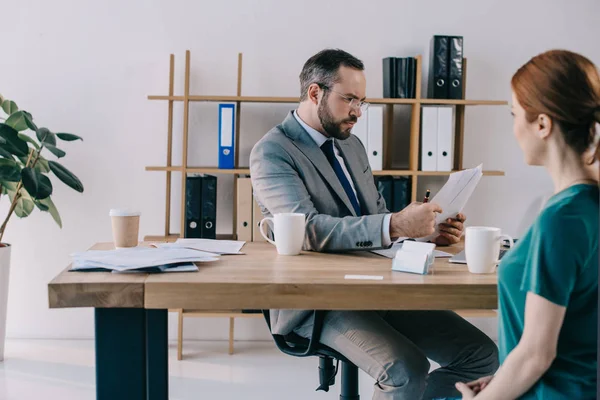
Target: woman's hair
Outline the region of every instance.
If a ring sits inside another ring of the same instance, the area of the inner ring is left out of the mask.
[[[596,123],[600,123],[600,77],[597,67],[587,58],[579,54],[564,50],[551,50],[534,57],[517,70],[510,83],[518,101],[525,111],[527,122],[533,122],[541,114],[546,114],[558,125],[568,146],[581,155],[587,152],[596,141]],[[595,158],[600,159],[600,147],[594,151]],[[591,164],[595,160],[592,156]]]

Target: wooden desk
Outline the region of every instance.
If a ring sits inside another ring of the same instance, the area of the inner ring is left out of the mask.
[[[451,264],[445,259],[436,259],[432,274],[424,276],[391,271],[391,259],[368,253],[329,254],[306,252],[294,257],[279,256],[273,246],[267,243],[247,243],[243,249],[246,255],[226,256],[216,262],[201,264],[200,271],[195,273],[122,274],[73,272],[66,269],[48,284],[50,308],[81,307],[95,307],[97,399],[168,399],[167,312],[168,308],[187,308],[201,310],[290,308],[295,309],[451,309],[497,309],[497,275],[471,275],[464,265]],[[348,280],[343,277],[347,275],[382,275],[384,280]],[[461,251],[463,246],[456,245],[443,250],[453,253]],[[96,244],[93,249],[111,249],[112,244]]]

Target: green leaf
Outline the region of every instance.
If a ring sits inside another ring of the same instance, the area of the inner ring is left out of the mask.
[[[34,208],[34,204],[33,200],[29,194],[25,189],[20,189],[21,196],[18,201],[15,209],[15,213],[19,218],[23,218],[28,216],[32,212]],[[13,201],[16,194],[16,183],[13,190],[7,190],[8,195],[11,202]]]
[[[25,113],[26,117],[26,121],[28,128],[35,132],[38,128],[37,127],[33,121],[33,117],[32,116],[29,112],[25,111],[22,111]]]
[[[10,100],[6,100],[2,102],[2,108],[7,115],[10,115],[18,111],[18,108],[15,102]]]
[[[47,177],[40,172],[28,167],[21,169],[21,174],[23,185],[32,197],[39,200],[46,198],[52,194],[52,186],[51,182],[48,177]]]
[[[51,171],[48,164],[48,160],[47,160],[42,156],[40,155],[38,160],[34,168],[39,171],[43,173],[47,173],[51,172]]]
[[[38,139],[40,143],[44,143],[52,145],[52,146],[56,146],[57,143],[55,134],[48,129],[46,128],[40,128],[36,130],[36,134]]]
[[[12,159],[0,158],[0,179],[4,181],[19,182],[21,178],[20,166]]]
[[[57,157],[60,158],[64,157],[66,154],[63,150],[59,149],[53,145],[46,143],[45,146],[47,149]]]
[[[37,128],[32,120],[31,114],[25,111],[21,110],[16,112],[9,116],[5,123],[13,128],[18,131],[23,131],[29,129],[35,130],[36,132]]]
[[[9,192],[15,192],[17,187],[17,183],[5,181],[3,181],[1,182],[2,188],[2,194],[7,195],[5,194],[9,194]]]
[[[62,227],[62,223],[59,212],[58,211],[56,207],[52,201],[50,197],[46,198],[38,202],[48,207],[48,212],[50,213],[54,220],[61,229]]]
[[[63,166],[56,162],[52,161],[48,161],[49,166],[53,173],[64,183],[75,190],[81,193],[85,190],[81,182],[76,176]]]
[[[39,150],[40,148],[39,144],[32,138],[26,134],[24,133],[18,133],[18,136],[20,139],[30,143],[37,149],[35,150]]]
[[[1,145],[6,151],[7,151],[18,156],[28,156],[29,152],[29,148],[26,142],[18,137],[18,132],[14,129],[8,125],[0,123],[0,136],[7,142]]]
[[[56,136],[60,139],[64,141],[68,141],[83,140],[81,137],[73,134],[67,133],[57,133]]]
[[[35,206],[37,206],[39,210],[45,212],[49,211],[49,207],[41,202],[41,200],[35,200],[34,198],[34,202]]]

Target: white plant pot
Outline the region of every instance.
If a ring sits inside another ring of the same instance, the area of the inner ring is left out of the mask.
[[[4,247],[0,247],[0,361],[4,361],[4,353],[6,330],[7,302],[8,298],[9,278],[10,264],[11,246],[8,244],[0,244]]]

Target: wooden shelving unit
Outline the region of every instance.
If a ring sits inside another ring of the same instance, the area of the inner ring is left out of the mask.
[[[168,107],[167,152],[166,166],[147,166],[146,171],[164,172],[166,176],[165,222],[163,235],[144,237],[149,241],[175,241],[181,235],[172,232],[170,224],[171,211],[172,173],[180,173],[181,185],[181,215],[179,232],[185,232],[185,207],[186,177],[188,173],[225,174],[234,176],[234,204],[236,204],[238,175],[250,175],[250,169],[239,166],[240,114],[242,103],[272,103],[293,104],[299,101],[299,97],[242,96],[242,53],[238,54],[237,89],[236,96],[190,95],[190,50],[185,55],[184,95],[174,95],[174,55],[170,54],[169,87],[168,95],[148,95],[149,100],[167,101]],[[418,178],[432,176],[448,176],[451,172],[439,172],[419,171],[420,118],[422,105],[455,105],[455,128],[454,171],[463,170],[463,151],[465,106],[505,106],[509,104],[505,101],[492,100],[444,99],[429,99],[421,97],[422,67],[422,56],[416,56],[416,98],[408,99],[372,98],[365,100],[372,104],[385,105],[384,134],[383,140],[384,150],[384,171],[373,171],[374,175],[410,176],[412,180],[411,200],[416,201]],[[236,102],[235,153],[235,169],[220,169],[216,167],[188,166],[189,102]],[[393,125],[394,105],[403,105],[411,107],[409,162],[409,170],[392,170],[389,147],[394,130]],[[173,144],[173,106],[175,102],[183,102],[182,164],[178,166],[172,165]],[[237,213],[234,206],[232,235],[217,235],[223,238],[236,238]],[[467,60],[463,58],[463,98],[466,82]],[[484,176],[504,176],[504,171],[484,171]],[[180,318],[186,313],[180,311]],[[231,314],[231,319],[236,314]]]
[[[238,54],[237,92],[235,96],[193,95],[189,94],[190,82],[190,52],[187,50],[185,61],[185,78],[184,96],[173,94],[174,67],[174,55],[170,56],[169,95],[149,95],[148,100],[168,101],[168,144],[167,161],[165,166],[147,166],[146,171],[166,172],[166,194],[164,239],[173,235],[170,225],[172,177],[173,172],[181,173],[181,210],[185,209],[185,194],[186,176],[190,173],[199,173],[233,175],[235,181],[238,175],[249,175],[249,168],[239,167],[239,146],[235,146],[235,169],[220,169],[214,166],[187,166],[188,144],[189,102],[236,102],[236,120],[235,143],[239,143],[240,127],[240,112],[242,103],[272,103],[293,104],[299,101],[298,97],[243,96],[241,92],[242,74],[242,54]],[[366,100],[373,104],[385,105],[384,149],[389,149],[393,132],[393,113],[395,105],[407,105],[412,107],[410,133],[409,170],[397,170],[391,169],[390,151],[384,151],[384,171],[373,171],[374,175],[410,176],[412,180],[411,200],[416,201],[418,177],[435,176],[448,176],[451,172],[442,172],[418,171],[421,105],[455,105],[455,150],[454,171],[463,170],[464,112],[466,106],[506,106],[508,102],[495,100],[441,99],[429,99],[421,97],[422,65],[421,56],[417,56],[416,89],[416,97],[411,99],[370,98]],[[182,156],[182,165],[172,166],[173,104],[176,102],[184,102]],[[503,176],[503,171],[484,171],[484,176]],[[463,59],[463,92],[466,85],[466,74],[467,60]],[[182,211],[179,232],[185,232],[185,215]],[[234,208],[233,213],[233,235],[235,238],[235,229],[237,216]],[[234,181],[234,201],[237,194]]]

